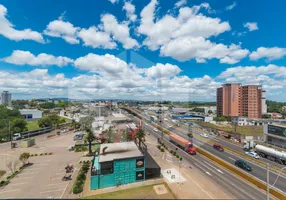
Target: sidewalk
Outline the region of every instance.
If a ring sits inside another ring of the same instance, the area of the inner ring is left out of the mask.
[[[146,137],[146,142],[148,146],[148,150],[151,155],[161,167],[161,173],[164,174],[164,179],[178,199],[233,199],[234,197],[229,194],[221,187],[214,182],[208,177],[204,174],[194,168],[191,169],[186,161],[183,160],[180,168],[178,160],[169,154],[160,152],[157,147],[156,139],[151,135]]]

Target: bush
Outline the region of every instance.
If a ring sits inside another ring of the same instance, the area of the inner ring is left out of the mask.
[[[164,147],[163,149],[162,147],[161,152],[165,152]]]
[[[7,181],[2,180],[0,183],[0,187],[5,186],[7,183]]]
[[[179,159],[180,156],[178,155],[175,156]]]
[[[41,153],[40,156],[44,155],[45,154]]]
[[[54,153],[51,152],[47,155],[52,155]]]
[[[182,157],[181,156],[179,160],[182,161]]]
[[[82,192],[83,190],[83,185],[82,184],[78,184],[77,181],[73,186],[73,194],[78,194]]]
[[[16,170],[14,173],[15,175],[19,173],[20,172]]]
[[[38,156],[38,154],[34,154],[34,156]]]
[[[48,155],[48,153],[45,153],[45,155]]]
[[[10,179],[12,176],[12,175],[10,175],[6,177],[8,178],[6,179]]]

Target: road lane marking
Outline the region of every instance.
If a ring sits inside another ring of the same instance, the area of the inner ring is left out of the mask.
[[[18,178],[18,176],[15,180],[24,179],[35,178],[33,177],[28,177]]]
[[[222,171],[213,166],[209,163],[205,161],[204,161],[207,165],[213,168],[217,171],[223,174],[224,174]]]
[[[41,192],[41,194],[54,192],[61,191],[65,188],[63,188],[61,189],[53,190]]]
[[[205,173],[209,175],[212,176],[212,175],[208,172]]]
[[[48,187],[58,185],[65,184],[65,182],[60,182],[62,183],[49,184],[45,186]]]
[[[231,157],[227,157],[230,159],[234,161],[237,161],[233,158]]]
[[[198,166],[195,162],[194,165],[202,170],[207,174],[211,176],[212,176],[209,172],[205,170],[201,167],[199,166]]]
[[[13,192],[21,190],[19,189],[15,189],[13,190],[12,190],[0,192],[0,194],[5,193]]]
[[[12,183],[6,186],[13,186],[18,185],[27,184],[29,182],[24,182],[20,183],[16,183],[14,184]]]

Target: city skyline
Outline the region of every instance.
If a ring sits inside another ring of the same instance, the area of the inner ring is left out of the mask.
[[[117,0],[102,0],[100,5],[88,0],[84,4],[77,1],[70,2],[63,0],[60,5],[57,1],[42,2],[20,2],[3,0],[0,5],[0,41],[2,45],[0,53],[0,87],[2,91],[7,90],[12,93],[14,99],[50,98],[91,99],[167,100],[180,101],[216,101],[216,89],[225,83],[241,82],[244,86],[250,84],[263,85],[268,100],[285,101],[285,85],[286,67],[284,67],[286,53],[283,27],[279,26],[282,22],[284,12],[280,3],[271,3],[272,8],[277,12],[265,17],[269,2],[254,1],[250,2],[229,1],[225,2],[195,1],[180,0],[170,3],[160,0],[129,1]]]

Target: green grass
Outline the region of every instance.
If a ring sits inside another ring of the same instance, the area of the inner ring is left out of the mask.
[[[71,122],[73,120],[70,120],[70,119],[59,116],[61,120],[62,119],[65,119],[65,122]]]
[[[237,133],[242,134],[240,135],[253,136],[259,136],[263,135],[263,126],[237,126]],[[231,127],[227,126],[228,127],[220,126],[211,123],[205,122],[195,122],[198,124],[204,127],[213,128],[215,129],[234,133],[234,127],[232,124]]]
[[[168,191],[168,193],[167,194],[157,195],[157,194],[153,188],[153,186],[158,185],[156,184],[152,185],[151,185],[134,188],[107,193],[92,196],[84,197],[82,198],[87,199],[175,199],[175,198],[170,191],[167,185],[165,184],[164,184]]]
[[[29,131],[40,129],[38,125],[38,121],[32,121],[34,122],[29,122],[27,123],[27,127]]]

